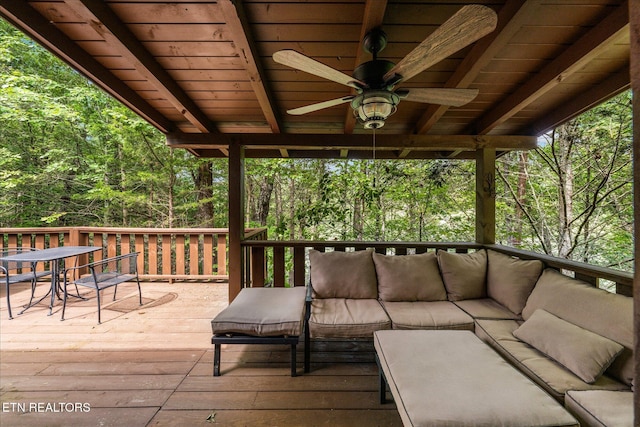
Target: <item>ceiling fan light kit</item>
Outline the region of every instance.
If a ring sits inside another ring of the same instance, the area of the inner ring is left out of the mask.
[[[384,124],[386,119],[397,110],[397,105],[401,98],[393,92],[379,90],[381,91],[366,91],[355,97],[351,103],[355,116],[361,120],[365,129],[376,129],[381,128]]]
[[[377,129],[382,127],[389,116],[395,112],[401,99],[409,101],[454,106],[461,106],[473,100],[478,93],[478,89],[448,88],[405,88],[394,91],[396,85],[407,80],[493,31],[497,24],[497,16],[492,9],[481,5],[469,5],[462,8],[402,59],[398,64],[385,60],[378,60],[377,55],[387,45],[386,34],[379,28],[372,29],[363,39],[363,48],[373,56],[373,60],[363,63],[356,68],[352,77],[293,50],[282,50],[274,53],[273,58],[275,62],[348,86],[356,90],[356,94],[288,110],[289,114],[298,115],[312,112],[350,102],[355,116],[361,120],[365,129]]]

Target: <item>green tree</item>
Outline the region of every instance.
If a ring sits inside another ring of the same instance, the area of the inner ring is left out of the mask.
[[[544,137],[539,148],[526,155],[512,153],[502,158],[498,166],[501,188],[498,192],[499,228],[499,239],[504,242],[562,257],[602,265],[630,268],[629,262],[632,258],[632,183],[631,161],[632,149],[631,124],[631,93],[626,92],[556,129]]]
[[[173,152],[165,145],[163,135],[129,110],[4,21],[0,20],[0,189],[4,197],[0,201],[0,226],[80,225],[131,226],[213,225],[213,210],[202,208],[214,205],[220,213],[219,224],[226,224],[226,206],[215,205],[213,191],[216,173],[212,170],[208,176],[205,168],[197,170],[199,163],[186,151]],[[195,184],[200,184],[199,191],[194,191]]]

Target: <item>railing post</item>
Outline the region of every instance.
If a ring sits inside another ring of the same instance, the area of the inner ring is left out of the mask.
[[[76,227],[71,227],[69,230],[69,246],[87,246],[89,242],[88,235],[87,233],[81,233],[80,229]],[[83,265],[88,263],[88,254],[82,254],[77,257],[78,265]],[[65,265],[68,267],[72,266],[75,261],[72,257],[65,260]],[[82,269],[77,272],[81,275],[87,273],[87,269]]]
[[[273,247],[273,269],[274,283],[274,287],[285,287],[285,249],[282,247]]]
[[[598,277],[595,277],[591,275],[584,274],[578,273],[580,272],[575,272],[574,276],[575,278],[583,281],[595,287],[599,287],[599,281]]]
[[[265,270],[266,266],[265,247],[252,247],[250,252],[251,256],[251,266],[250,264],[252,281],[251,284],[252,287],[265,287]]]
[[[217,273],[220,275],[227,275],[227,234],[218,234],[217,237]]]

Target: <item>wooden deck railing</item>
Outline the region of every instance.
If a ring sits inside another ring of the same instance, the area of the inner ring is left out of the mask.
[[[324,241],[286,241],[244,240],[243,245],[246,249],[247,261],[246,259],[245,286],[300,286],[306,284],[309,279],[308,249],[314,249],[322,251],[333,250],[342,251],[372,248],[378,253],[398,255],[443,250],[463,253],[485,247],[525,259],[539,259],[548,267],[560,270],[595,286],[600,286],[628,296],[632,295],[633,273],[606,268],[498,245],[484,245],[467,242],[348,242]]]
[[[53,227],[49,228],[0,228],[0,247],[36,247],[42,249],[52,247],[75,245],[90,245],[102,247],[102,250],[85,257],[84,261],[96,261],[108,257],[139,251],[138,266],[142,279],[163,279],[171,281],[177,279],[212,280],[228,280],[227,266],[228,262],[227,243],[228,229],[218,228],[115,228],[93,227]],[[266,237],[264,229],[248,229],[246,234]]]
[[[227,248],[228,230],[219,228],[153,228],[52,227],[48,228],[0,228],[0,248],[9,246],[47,248],[67,245],[90,245],[99,246],[103,249],[80,261],[92,261],[136,251],[143,255],[137,258],[142,279],[185,280],[228,280],[228,255]],[[467,242],[377,242],[343,241],[269,241],[266,228],[246,229],[243,245],[245,258],[245,286],[300,286],[309,282],[308,249],[345,251],[372,248],[380,253],[398,255],[440,250],[463,252],[479,249],[484,245]],[[595,286],[607,287],[621,294],[632,295],[634,274],[498,245],[487,245],[486,247],[525,259],[540,259],[546,266],[562,270]]]

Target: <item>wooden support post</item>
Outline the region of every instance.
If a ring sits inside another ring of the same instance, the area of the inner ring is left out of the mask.
[[[634,395],[635,420],[634,425],[640,425],[640,392],[637,387],[640,382],[640,1],[629,1],[630,43],[630,75],[633,103],[633,171],[634,193],[634,277],[633,284],[634,306],[634,327],[635,333],[634,356],[635,378],[636,389]]]
[[[244,280],[244,254],[241,243],[244,238],[244,231],[245,227],[244,220],[245,215],[244,204],[244,147],[237,143],[232,143],[229,147],[229,177],[228,181],[229,189],[228,199],[229,207],[228,211],[229,219],[229,240],[228,244],[229,256],[228,272],[229,274],[229,302],[231,303],[239,293],[242,288]]]
[[[476,242],[483,244],[494,244],[495,242],[495,183],[495,171],[496,153],[494,148],[484,148],[476,150]]]
[[[75,227],[71,227],[69,230],[69,240],[68,245],[65,241],[65,246],[84,246],[89,245],[88,234],[81,232],[79,228]],[[87,264],[89,259],[87,254],[84,254],[77,256],[77,260],[73,257],[63,260],[65,268],[71,267],[77,262],[77,265],[82,265]],[[89,271],[86,269],[80,269],[77,273],[81,275],[86,273]]]

